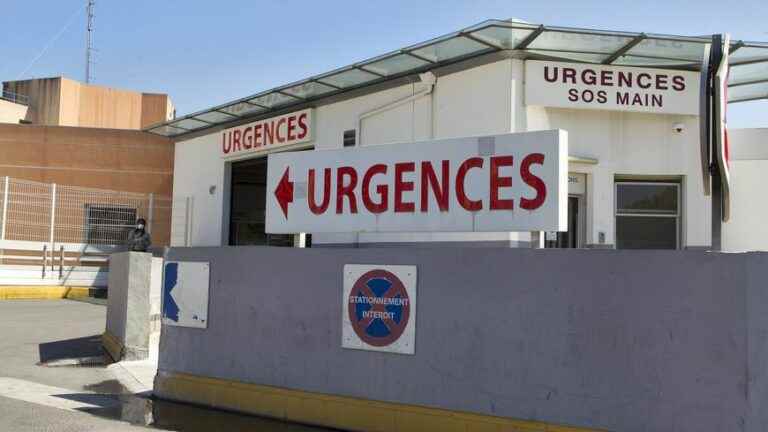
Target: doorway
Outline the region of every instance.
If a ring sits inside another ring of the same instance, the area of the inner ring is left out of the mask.
[[[267,157],[261,157],[238,162],[233,162],[231,168],[230,224],[229,229],[229,245],[235,246],[246,245],[277,246],[294,247],[294,234],[265,234],[265,219],[267,192]]]
[[[582,204],[582,196],[576,196],[572,195],[568,197],[568,212],[567,225],[568,231],[564,232],[549,232],[546,234],[545,245],[548,248],[579,248],[582,234],[581,229],[582,212],[581,208]]]

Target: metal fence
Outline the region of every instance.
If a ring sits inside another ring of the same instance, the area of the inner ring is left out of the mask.
[[[171,199],[154,195],[66,186],[2,177],[0,181],[0,240],[9,240],[60,243],[99,245],[119,245],[125,243],[128,233],[135,225],[137,218],[147,219],[147,229],[152,235],[154,245],[167,245],[170,239]]]

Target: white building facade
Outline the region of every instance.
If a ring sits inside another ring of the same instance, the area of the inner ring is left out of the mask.
[[[263,230],[263,200],[272,197],[257,178],[261,174],[258,167],[270,151],[339,149],[348,146],[381,145],[437,139],[555,129],[567,130],[569,151],[569,232],[560,234],[520,232],[475,233],[317,233],[311,236],[311,246],[344,246],[439,245],[527,247],[545,245],[551,247],[709,249],[712,244],[711,197],[705,192],[701,159],[699,111],[699,73],[678,68],[632,68],[601,64],[589,66],[594,73],[577,72],[577,77],[563,84],[564,104],[550,103],[540,76],[531,76],[546,66],[548,71],[569,66],[560,59],[519,58],[518,50],[499,50],[443,65],[438,63],[426,73],[414,74],[345,92],[332,92],[332,97],[303,100],[285,108],[190,133],[180,133],[175,147],[173,245],[214,246],[245,244],[305,245],[309,241],[306,233],[291,239],[271,239]],[[723,226],[723,250],[768,250],[768,203],[753,201],[768,177],[768,130],[731,130],[732,219]],[[288,145],[250,149],[235,157],[222,153],[228,126],[288,115],[305,109],[310,110],[308,139]],[[628,71],[623,84],[630,100],[618,95],[618,71]],[[595,90],[584,103],[583,89]],[[632,103],[631,96],[638,93],[645,99]],[[684,79],[685,91],[672,89]],[[361,70],[375,72],[374,66]],[[588,83],[576,82],[586,76]]]

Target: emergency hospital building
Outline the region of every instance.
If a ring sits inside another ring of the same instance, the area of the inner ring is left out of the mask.
[[[172,245],[185,246],[259,245],[360,247],[409,244],[526,247],[545,241],[547,247],[693,249],[710,249],[713,243],[712,195],[702,169],[702,84],[713,44],[713,37],[688,37],[543,26],[511,21],[488,21],[448,35],[147,128],[148,132],[172,138],[176,142],[174,167]],[[268,153],[302,150],[316,151],[553,129],[568,131],[568,231],[559,233],[506,232],[436,233],[351,233],[341,226],[333,233],[265,234],[265,204],[276,192],[266,188]],[[730,183],[729,219],[721,225],[723,251],[768,250],[768,204],[763,187],[768,177],[768,129],[732,129],[727,131]],[[768,98],[768,44],[734,40],[724,43],[729,66],[727,95],[729,104]]]

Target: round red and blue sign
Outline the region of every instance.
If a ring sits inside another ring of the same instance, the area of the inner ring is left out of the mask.
[[[406,328],[410,316],[411,304],[408,294],[402,281],[394,273],[381,269],[375,269],[365,273],[354,283],[347,300],[349,318],[354,331],[363,342],[375,347],[384,347],[392,344],[400,338]]]

